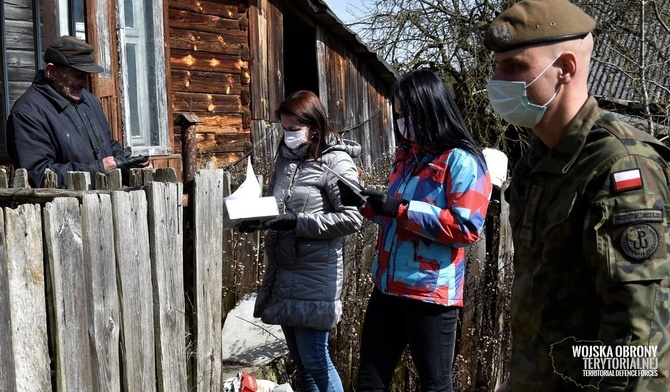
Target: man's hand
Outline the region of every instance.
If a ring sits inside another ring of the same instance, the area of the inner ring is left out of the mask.
[[[106,173],[117,168],[116,162],[112,156],[108,156],[108,157],[103,158],[102,163],[103,161],[103,169],[105,173]]]
[[[385,193],[373,190],[363,190],[360,195],[367,196],[367,201],[372,211],[377,214],[393,218],[397,217],[399,207],[401,203],[401,199],[396,198]]]

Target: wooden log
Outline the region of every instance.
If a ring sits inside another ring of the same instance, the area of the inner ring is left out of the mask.
[[[0,309],[4,310],[5,315],[0,318],[0,359],[0,391],[16,391],[15,363],[13,354],[11,317],[8,317],[10,306],[9,273],[8,269],[9,265],[5,240],[4,219],[4,214],[0,212]]]
[[[240,128],[240,124],[243,124],[243,115],[239,113],[216,114],[206,113],[199,113],[197,116],[200,121],[198,127],[211,127],[215,129],[236,129]],[[174,119],[174,123],[176,123],[179,116],[185,115],[191,112],[174,112],[173,115]]]
[[[196,93],[188,93],[173,91],[172,93],[174,100],[174,111],[191,112],[225,113],[233,113],[238,112],[243,108],[239,96],[231,95]]]
[[[235,74],[239,74],[241,69],[248,66],[247,62],[241,60],[239,55],[228,55],[224,54],[202,53],[175,49],[170,51],[170,61],[172,69],[182,69],[195,71],[216,72]]]
[[[91,346],[94,350],[93,365],[93,391],[121,392],[121,385],[119,339],[121,320],[120,315],[113,233],[111,196],[107,194],[84,194],[82,202],[82,223],[84,264],[88,273],[90,284],[88,297],[91,303],[89,311],[90,317]]]
[[[251,147],[251,143],[248,134],[242,133],[236,135],[224,134],[226,135],[206,134],[197,134],[196,137],[198,149],[198,152],[208,154],[206,153],[229,152],[247,152]]]
[[[176,29],[193,29],[199,31],[220,34],[224,31],[226,35],[239,35],[244,36],[247,34],[240,27],[240,23],[237,17],[233,18],[224,18],[214,15],[170,8],[169,13],[170,27]]]
[[[15,209],[4,208],[5,220],[7,264],[10,297],[9,316],[11,320],[13,349],[15,365],[16,387],[17,391],[52,391],[50,372],[46,314],[45,283],[43,264],[43,252],[41,210],[40,205],[24,204]]]
[[[171,86],[173,91],[195,92],[234,95],[239,95],[242,89],[239,73],[210,72],[178,69],[171,70]]]
[[[11,188],[0,188],[0,204],[11,205],[26,203],[43,203],[51,201],[55,198],[60,197],[73,197],[81,200],[84,195],[89,194],[108,194],[112,191],[106,190],[77,191],[62,189],[40,188],[17,189]]]
[[[209,32],[199,30],[170,28],[170,44],[171,48],[184,50],[235,55],[239,56],[242,48],[248,43],[248,37],[244,34],[239,34],[239,29],[234,31],[236,34],[231,34],[224,30],[217,32]]]
[[[195,173],[193,197],[194,221],[195,283],[195,301],[197,325],[196,334],[196,391],[201,392],[221,391],[221,364],[221,310],[220,305],[222,289],[222,283],[223,205],[223,170],[217,170],[201,170]]]
[[[55,320],[54,335],[56,352],[54,353],[57,391],[89,391],[93,381],[91,365],[93,361],[89,338],[89,297],[87,287],[86,267],[83,260],[81,214],[78,200],[73,198],[58,198],[44,207],[44,227],[47,257],[49,263]]]
[[[216,1],[202,1],[194,2],[191,0],[171,0],[169,4],[172,9],[186,10],[201,13],[205,12],[210,15],[214,15],[231,18],[238,18],[236,16],[239,12],[237,5],[229,5]]]
[[[120,290],[120,307],[122,314],[122,334],[121,341],[124,354],[124,375],[123,390],[149,392],[156,391],[156,380],[154,346],[154,330],[152,289],[147,216],[147,202],[143,191],[134,191],[128,192],[114,191],[112,197],[114,237]]]
[[[182,184],[153,182],[148,185],[147,194],[149,209],[149,240],[152,262],[152,278],[154,294],[154,318],[156,334],[156,364],[159,384],[157,389],[162,392],[183,392],[187,390],[186,356],[185,339],[186,334],[185,323],[185,308],[183,262],[183,235]]]

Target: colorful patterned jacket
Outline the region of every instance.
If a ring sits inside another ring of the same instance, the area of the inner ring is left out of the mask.
[[[404,142],[400,144],[389,181],[389,195],[409,201],[400,205],[397,218],[393,219],[376,215],[366,205],[361,212],[366,217],[381,225],[377,247],[377,254],[373,262],[372,279],[377,288],[384,293],[447,306],[463,307],[463,290],[465,266],[465,251],[463,247],[476,241],[484,226],[492,186],[488,170],[477,163],[476,157],[458,148],[437,155],[424,153],[418,146]]]

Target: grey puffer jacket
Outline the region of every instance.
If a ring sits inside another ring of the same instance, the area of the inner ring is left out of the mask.
[[[283,145],[280,149],[268,192],[276,198],[280,212],[293,212],[297,214],[297,226],[295,230],[283,231],[269,230],[265,237],[265,252],[267,259],[267,268],[256,302],[254,314],[268,324],[307,327],[322,330],[333,328],[339,321],[342,312],[341,295],[343,279],[342,237],[360,230],[362,223],[362,217],[356,208],[344,206],[341,202],[335,176],[322,167],[327,166],[348,179],[358,181],[357,169],[352,158],[360,155],[361,146],[354,142],[337,140],[335,144],[324,151],[320,160],[305,158],[306,150],[291,151]]]

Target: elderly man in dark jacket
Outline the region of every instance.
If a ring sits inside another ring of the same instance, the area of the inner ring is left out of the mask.
[[[57,173],[59,186],[65,186],[67,171],[89,171],[92,180],[98,172],[103,173],[120,168],[126,177],[129,169],[148,166],[148,157],[133,156],[112,139],[108,123],[99,100],[88,91],[90,73],[100,73],[103,69],[95,63],[92,53],[95,48],[75,37],[63,36],[53,41],[46,50],[44,55],[45,69],[38,71],[31,86],[16,102],[11,110],[7,125],[8,151],[15,168],[26,168],[31,187],[42,187],[44,172],[47,168]]]

